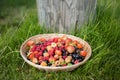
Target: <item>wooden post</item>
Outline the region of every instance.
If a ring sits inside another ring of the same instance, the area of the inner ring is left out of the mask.
[[[69,33],[69,32],[74,30],[75,28],[75,26],[79,26],[79,27],[89,19],[90,15],[94,15],[95,13],[96,0],[37,0],[37,6],[38,10],[39,22],[41,25],[45,25],[46,28],[50,28],[54,30],[56,32],[65,32]]]

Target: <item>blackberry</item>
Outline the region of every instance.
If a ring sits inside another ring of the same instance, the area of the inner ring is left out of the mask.
[[[75,52],[71,53],[74,54],[78,54]]]
[[[24,54],[28,55],[29,53],[29,51],[25,51],[27,52]]]
[[[41,64],[39,63],[35,63],[39,65]]]
[[[49,61],[47,60],[44,60],[48,65]]]
[[[75,47],[75,51],[79,49],[80,48]]]
[[[81,51],[83,51],[83,48],[80,48],[82,49],[78,49]]]
[[[43,43],[39,42],[37,43],[35,44],[37,45],[41,45]]]
[[[67,56],[69,56],[69,52],[66,51]]]
[[[74,54],[76,53],[72,54],[72,58],[76,60],[77,59],[82,59],[80,55],[78,54]]]
[[[75,59],[76,55],[77,54],[71,54],[73,59]]]
[[[62,56],[66,56],[67,54],[66,55],[66,50],[64,49],[62,49]]]
[[[48,62],[48,66],[51,66],[53,64],[49,63]]]
[[[43,53],[47,52],[47,50],[46,48],[43,52]]]
[[[62,56],[69,56],[69,54],[66,50],[65,52],[62,52]]]
[[[79,55],[79,59],[78,57],[79,62],[83,61],[84,59],[84,57],[80,56]]]
[[[56,67],[61,67],[61,65],[57,65]]]
[[[62,53],[65,53],[67,51],[64,49],[62,49]]]
[[[76,54],[75,59],[79,59],[80,55],[79,57],[79,54]]]
[[[84,61],[82,59],[78,59],[79,62]]]
[[[75,52],[79,54],[80,52],[80,50],[78,48]]]
[[[82,60],[84,60],[86,58],[82,56]]]
[[[62,53],[62,56],[67,56],[66,53]]]
[[[73,59],[72,58],[71,63],[74,64],[75,59]]]
[[[82,48],[80,49],[76,48],[75,52],[78,54],[83,50]]]
[[[67,56],[72,56],[74,54],[70,54]]]

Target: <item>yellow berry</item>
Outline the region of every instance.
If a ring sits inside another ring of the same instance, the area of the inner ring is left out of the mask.
[[[61,57],[59,60],[60,63],[63,63],[64,61],[63,57],[62,59]]]
[[[68,56],[67,58],[72,59],[72,56]]]
[[[55,59],[59,59],[59,57],[56,53],[54,56]]]
[[[40,65],[43,66],[47,66],[47,63],[44,61],[42,61]]]
[[[54,64],[52,64],[52,67],[56,67],[56,65]]]
[[[38,62],[37,58],[32,58],[32,62],[34,63],[38,63]]]
[[[58,65],[56,66],[60,65],[60,63],[57,59],[57,61],[55,61],[55,65]]]
[[[68,57],[65,59],[66,64],[67,63],[71,62],[72,59]]]
[[[52,42],[51,45],[52,47],[56,47],[58,45],[56,43]]]
[[[54,49],[52,47],[52,46],[47,46],[47,51]]]
[[[49,57],[49,53],[45,52],[47,53],[43,53],[44,58],[45,57]]]

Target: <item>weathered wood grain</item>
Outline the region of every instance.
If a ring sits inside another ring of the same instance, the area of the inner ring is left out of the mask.
[[[39,21],[41,25],[45,25],[47,28],[51,28],[52,29],[56,32],[69,32],[75,29],[75,26],[79,26],[79,27],[88,20],[90,15],[94,15],[95,12],[96,0],[37,0],[38,16],[39,14]]]

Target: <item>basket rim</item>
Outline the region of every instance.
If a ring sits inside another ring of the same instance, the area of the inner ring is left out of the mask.
[[[55,33],[51,33],[49,34],[40,34],[32,36],[24,41],[21,46],[20,49],[20,54],[24,60],[26,62],[30,65],[31,65],[37,68],[46,69],[52,69],[50,70],[59,69],[65,69],[74,67],[79,66],[83,64],[90,58],[92,54],[92,50],[91,47],[88,42],[87,42],[79,37],[74,36],[69,34],[63,34]],[[26,43],[28,43],[26,42],[34,38],[36,38],[44,35],[62,35],[71,36],[77,38],[81,40],[86,44],[87,44],[90,50],[89,55],[89,56],[85,58],[82,62],[80,62],[77,64],[76,64],[69,66],[60,67],[46,66],[42,66],[34,63],[30,61],[24,56],[22,51],[23,47],[25,44]]]

